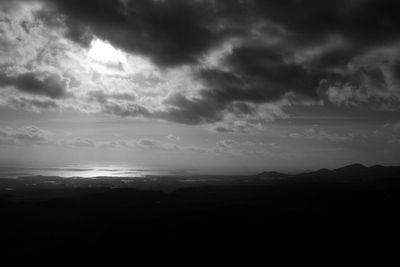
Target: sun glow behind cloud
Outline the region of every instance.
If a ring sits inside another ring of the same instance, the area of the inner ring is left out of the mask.
[[[91,42],[91,47],[89,51],[89,57],[90,57],[96,61],[98,61],[102,63],[114,63],[125,62],[126,58],[124,54],[119,50],[115,48],[110,44],[99,39],[96,39]]]
[[[147,77],[149,75],[153,76],[157,74],[158,68],[151,63],[148,59],[140,55],[133,54],[129,54],[112,46],[109,42],[99,39],[95,39],[91,42],[89,50],[86,50],[86,56],[82,58],[78,58],[74,56],[75,60],[79,61],[86,70],[90,71],[94,71],[104,75],[121,75],[126,77],[139,74]]]

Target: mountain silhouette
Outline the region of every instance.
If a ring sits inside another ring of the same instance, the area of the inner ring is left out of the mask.
[[[278,179],[276,178],[282,179],[287,178],[288,182],[311,182],[309,181],[318,182],[328,181],[337,182],[368,181],[372,181],[380,179],[395,179],[400,176],[400,167],[396,166],[386,166],[376,165],[369,167],[368,167],[358,163],[330,170],[325,168],[314,171],[298,174],[287,174],[271,171],[273,172],[264,172],[260,173],[255,176],[257,178],[268,179],[272,181]]]

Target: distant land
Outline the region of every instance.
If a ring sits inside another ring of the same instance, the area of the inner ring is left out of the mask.
[[[78,189],[100,189],[104,190],[122,188],[131,188],[143,190],[159,190],[168,192],[172,192],[181,188],[219,186],[263,186],[286,185],[296,186],[319,185],[327,185],[352,184],[363,183],[361,184],[381,183],[387,180],[396,180],[400,175],[400,167],[394,166],[386,166],[376,165],[369,167],[359,164],[354,164],[331,170],[325,169],[296,174],[283,173],[272,171],[260,173],[256,175],[245,176],[213,175],[193,175],[182,173],[178,175],[148,175],[141,177],[115,177],[101,176],[89,178],[75,177],[43,176],[35,175],[31,176],[27,175],[15,178],[0,178],[0,197],[5,197],[10,196],[24,198],[37,194],[43,190],[50,192],[45,196],[50,196],[62,192],[72,194],[76,194]]]
[[[223,266],[304,266],[337,266],[341,265],[398,266],[391,263],[398,260],[400,237],[398,212],[400,208],[400,167],[366,166],[357,164],[331,170],[324,169],[295,175],[275,172],[264,172],[254,176],[152,176],[128,179],[124,177],[71,178],[32,176],[0,180],[0,255],[3,261],[14,263],[6,266],[72,266],[77,264],[85,266],[114,265],[157,266],[205,266],[216,264]]]
[[[396,175],[400,175],[400,166],[390,166],[374,165],[370,167],[365,166],[357,163],[338,168],[332,170],[326,169],[320,169],[316,171],[312,171],[298,174],[291,174],[281,173],[273,171],[269,172],[263,172],[256,175],[256,177],[263,178],[303,178],[309,178],[322,177],[331,179],[336,178],[340,180],[345,180],[349,178],[371,179],[375,179],[391,177],[396,177]]]

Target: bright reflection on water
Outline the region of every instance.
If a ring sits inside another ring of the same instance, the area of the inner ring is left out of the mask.
[[[168,175],[175,174],[175,172],[170,170],[149,169],[145,169],[124,167],[118,167],[113,166],[109,167],[62,167],[40,168],[20,168],[0,167],[0,178],[14,178],[28,176],[55,176],[67,178],[70,177],[80,177],[84,178],[103,177],[129,177],[131,178],[148,176],[153,175]]]

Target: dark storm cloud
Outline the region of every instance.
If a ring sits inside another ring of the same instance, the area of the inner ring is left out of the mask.
[[[400,83],[400,61],[396,63],[393,68],[393,74],[399,83]]]
[[[210,89],[206,89],[201,92],[201,95],[197,98],[190,99],[179,93],[170,95],[163,103],[168,108],[163,111],[156,111],[152,114],[154,117],[185,124],[191,125],[213,123],[223,120],[224,115],[228,113],[240,115],[254,115],[255,112],[254,107],[244,102],[232,101],[228,97],[228,99],[221,96],[210,95]]]
[[[18,74],[14,76],[9,76],[5,74],[0,74],[0,86],[12,86],[21,91],[32,94],[39,95],[47,96],[51,98],[60,98],[68,96],[68,80],[61,77],[57,74],[46,72],[34,73],[36,72],[25,72],[27,73]]]
[[[47,2],[61,14],[65,16],[68,29],[68,37],[84,46],[88,46],[91,39],[97,36],[126,51],[146,56],[160,67],[173,67],[186,64],[199,65],[197,76],[205,86],[197,99],[191,99],[179,93],[171,95],[165,102],[168,108],[153,114],[144,108],[138,106],[122,108],[116,105],[107,107],[107,112],[115,114],[152,116],[182,123],[194,124],[215,122],[221,120],[225,111],[247,114],[255,112],[249,104],[261,104],[279,100],[290,94],[307,99],[318,99],[323,91],[328,89],[330,85],[341,85],[350,84],[355,88],[364,86],[368,80],[368,86],[374,90],[385,90],[387,82],[381,69],[377,67],[367,67],[359,66],[351,72],[344,71],[355,58],[362,56],[374,49],[400,41],[398,26],[400,21],[398,1],[362,0],[241,0],[226,1],[202,0],[187,1],[183,0],[126,0],[122,1],[108,0],[55,0]],[[240,44],[234,47],[221,62],[226,68],[202,66],[200,58],[232,37],[240,39]],[[332,46],[332,35],[344,42]],[[392,68],[395,76],[400,77],[398,64]],[[47,21],[50,16],[41,15]],[[350,94],[355,97],[360,94]]]
[[[341,47],[337,47],[336,49],[328,50],[313,58],[308,59],[308,62],[305,62],[305,66],[311,71],[316,72],[322,72],[326,75],[332,74],[331,71],[335,69],[340,69],[346,67],[351,60],[358,55],[365,53],[367,48],[353,44]]]
[[[155,116],[160,118],[176,122],[193,125],[198,124],[207,123],[211,123],[222,119],[222,110],[224,109],[224,105],[213,99],[204,98],[194,99],[189,99],[185,96],[181,94],[177,93],[168,97],[163,103],[169,107],[167,111],[161,111],[155,112]]]
[[[97,0],[54,0],[48,2],[54,5],[61,13],[66,15],[66,22],[69,28],[68,37],[84,45],[88,45],[90,41],[90,34],[92,33],[101,38],[108,40],[114,45],[130,52],[140,53],[149,57],[158,64],[164,66],[170,66],[196,62],[198,57],[228,34],[228,30],[223,27],[225,12],[235,9],[238,14],[242,12],[235,1],[222,1],[218,2],[210,1],[182,1],[178,0],[160,1],[137,0],[133,1]],[[230,26],[229,31],[234,30]]]
[[[171,96],[163,103],[173,107],[165,118],[182,123],[190,124],[211,123],[221,120],[225,111],[237,114],[253,114],[255,109],[247,103],[261,104],[267,102],[276,101],[282,98],[287,92],[294,92],[302,96],[309,98],[316,97],[316,90],[322,77],[320,73],[311,73],[303,67],[299,65],[286,63],[283,57],[277,53],[260,47],[256,48],[252,47],[242,47],[233,50],[231,56],[226,60],[231,69],[227,71],[216,69],[206,69],[202,70],[198,73],[198,77],[207,87],[200,92],[200,97],[196,99],[187,99],[184,95],[176,94]]]
[[[399,36],[398,27],[400,23],[400,18],[398,12],[400,5],[398,1],[394,0],[383,1],[377,0],[328,0],[324,1],[314,0],[271,0],[267,1],[259,0],[255,0],[258,13],[282,25],[292,31],[298,34],[298,39],[306,42],[312,41],[321,36],[333,33],[339,33],[343,34],[354,42],[369,46],[390,41],[397,40]]]
[[[293,34],[293,41],[299,43],[308,43],[320,40],[320,38],[330,34],[342,34],[359,46],[369,46],[399,39],[398,28],[400,18],[397,11],[399,6],[398,1],[360,0],[328,0],[324,1],[314,0],[271,0],[267,1],[261,0],[226,1],[200,0],[191,1],[179,0],[154,1],[142,0],[128,0],[124,1],[106,0],[53,0],[47,2],[55,6],[57,10],[66,16],[71,36],[76,41],[85,40],[86,45],[88,31],[111,42],[115,45],[126,50],[146,54],[156,62],[165,65],[171,65],[195,62],[198,56],[205,52],[225,37],[236,35],[245,35],[251,23],[262,20],[271,21],[280,25]]]
[[[207,70],[202,72],[201,76],[213,90],[203,93],[209,96],[212,96],[221,101],[232,101],[239,100],[260,103],[276,100],[280,98],[286,93],[292,91],[307,96],[315,97],[315,90],[319,83],[321,76],[319,73],[311,73],[302,66],[292,63],[287,63],[283,57],[277,53],[261,47],[240,47],[232,51],[232,55],[228,58],[227,63],[234,71]]]

